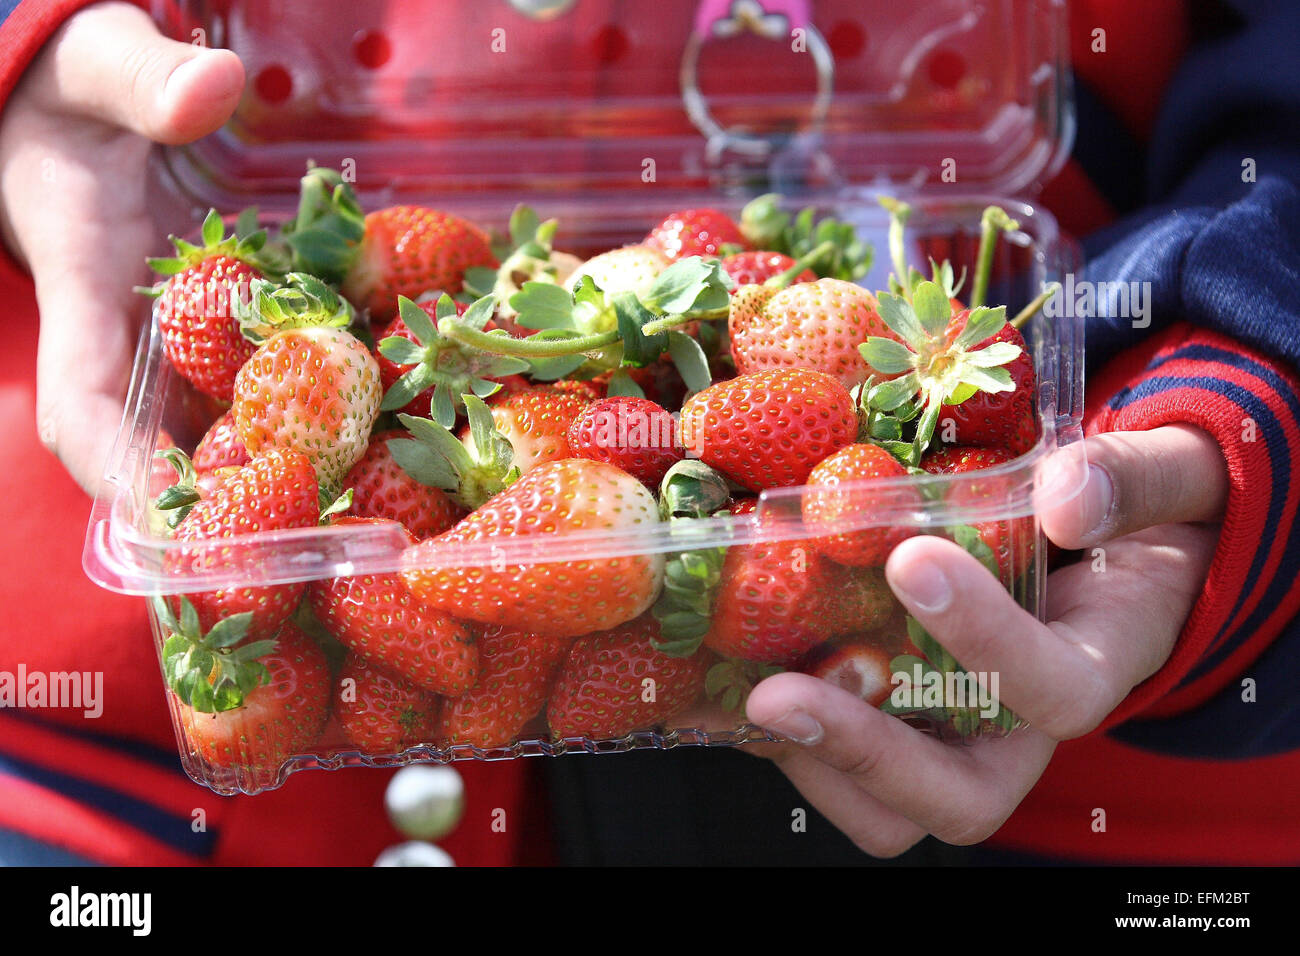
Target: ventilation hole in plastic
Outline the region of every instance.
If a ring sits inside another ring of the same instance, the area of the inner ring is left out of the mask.
[[[961,54],[951,50],[938,50],[929,57],[926,68],[929,79],[937,86],[948,89],[954,88],[965,76],[968,70],[967,62]]]
[[[284,67],[277,65],[270,65],[259,71],[254,80],[254,89],[259,98],[268,103],[275,104],[283,103],[291,97],[293,90],[293,81],[291,75]]]
[[[627,52],[630,44],[626,34],[620,27],[610,24],[602,27],[595,33],[591,44],[593,53],[599,63],[611,63],[621,59]]]
[[[352,52],[354,57],[361,66],[370,69],[378,69],[388,62],[392,54],[392,47],[388,38],[381,31],[360,31],[354,38]]]
[[[853,59],[859,56],[865,48],[867,39],[866,34],[861,25],[856,22],[847,20],[838,22],[832,27],[827,36],[827,42],[836,60],[844,60]]]

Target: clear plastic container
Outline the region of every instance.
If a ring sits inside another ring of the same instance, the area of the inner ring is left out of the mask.
[[[645,77],[605,100],[584,98],[572,65],[523,87],[548,122],[523,118],[504,98],[510,73],[485,55],[464,58],[455,74],[435,58],[413,59],[407,48],[447,24],[436,15],[453,4],[357,3],[344,19],[301,41],[288,20],[263,15],[255,4],[168,3],[158,16],[175,36],[202,29],[211,43],[231,46],[246,59],[252,90],[229,127],[195,146],[161,153],[155,166],[159,216],[183,233],[209,203],[229,212],[255,202],[271,217],[289,215],[303,161],[356,162],[358,190],[371,209],[388,202],[424,202],[499,228],[521,198],[562,223],[556,247],[589,253],[637,239],[669,210],[705,204],[737,212],[745,196],[776,186],[857,227],[877,247],[876,268],[863,285],[884,287],[887,220],[874,198],[879,191],[906,195],[913,208],[910,253],[919,266],[929,255],[972,268],[981,209],[996,202],[1021,223],[1001,244],[988,299],[1016,311],[1060,271],[1070,249],[1049,214],[1011,195],[1029,191],[1068,150],[1070,123],[1062,57],[1063,5],[1055,2],[935,3],[913,13],[884,2],[814,4],[817,41],[835,54],[835,94],[824,114],[804,96],[733,92],[706,100],[722,136],[703,137],[683,107],[680,86],[666,93]],[[153,455],[163,428],[189,450],[216,413],[165,362],[156,325],[142,338],[122,426],[89,525],[84,564],[92,580],[117,591],[151,597],[401,571],[408,543],[395,530],[366,526],[310,528],[219,541],[204,571],[174,569],[195,547],[170,540],[149,503],[158,490]],[[1003,583],[1027,610],[1042,615],[1046,550],[1035,514],[1043,500],[1073,496],[1082,484],[1083,341],[1080,320],[1039,316],[1025,330],[1035,365],[1040,438],[1029,454],[985,472],[871,482],[872,509],[851,515],[835,529],[843,534],[870,528],[968,537],[971,526],[1001,528],[1011,559],[1001,565]],[[809,651],[784,666],[812,671],[843,645],[883,651],[897,667],[959,668],[908,626],[893,597],[865,601],[862,622],[831,631],[824,602],[829,591],[847,589],[839,567],[818,555],[816,531],[802,520],[803,487],[764,492],[754,513],[668,524],[631,535],[565,534],[441,548],[439,566],[516,566],[648,556],[655,564],[683,551],[718,548],[736,556],[787,548],[824,575],[790,616],[814,629]],[[711,657],[692,678],[698,691],[653,724],[608,737],[554,738],[543,706],[510,740],[488,748],[432,738],[393,752],[358,752],[330,718],[312,741],[261,765],[236,753],[214,761],[196,743],[196,715],[169,694],[183,764],[192,778],[219,793],[259,793],[300,769],[717,744],[763,739],[731,694],[768,671]],[[886,705],[918,726],[958,738],[1007,733],[1018,724],[1013,714],[975,704],[934,708],[917,696],[914,705]],[[701,90],[715,40],[637,12],[625,30],[694,60]],[[453,82],[458,109],[431,121],[411,91]],[[869,57],[844,57],[846,23],[870,24]],[[379,68],[360,55],[381,22],[392,50]],[[275,100],[266,70],[293,63],[288,96]],[[508,44],[529,26],[501,3]],[[1000,39],[1006,54],[994,68],[973,52]],[[768,3],[797,25],[806,3]],[[655,184],[638,178],[643,156],[658,158]],[[942,179],[944,159],[956,160],[957,184]],[[160,659],[167,629],[152,611]],[[939,53],[966,50],[960,67]],[[490,132],[497,148],[490,158],[481,150]]]

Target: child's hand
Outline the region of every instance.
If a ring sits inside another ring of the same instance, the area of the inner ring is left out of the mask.
[[[219,127],[235,109],[243,86],[244,71],[236,55],[163,39],[145,13],[128,3],[100,3],[78,12],[52,37],[22,79],[0,115],[0,226],[6,246],[28,265],[35,283],[41,321],[37,378],[37,419],[42,442],[57,454],[82,487],[94,494],[111,443],[118,429],[136,341],[136,323],[143,306],[131,286],[150,282],[143,257],[160,251],[145,182],[146,158],[152,141],[171,144],[191,141]]]
[[[1054,571],[1047,583],[1049,624],[1042,624],[1021,608],[978,561],[950,541],[923,535],[897,547],[885,568],[889,582],[912,615],[969,670],[1000,673],[1000,699],[1031,726],[1003,740],[981,740],[969,746],[944,745],[825,681],[791,672],[767,679],[752,692],[746,709],[752,722],[806,743],[758,748],[774,759],[805,796],[862,849],[876,856],[897,856],[928,833],[954,845],[980,842],[1000,827],[1042,774],[1058,741],[1078,737],[1096,728],[1133,687],[1162,667],[1202,589],[1215,549],[1228,486],[1226,468],[1216,441],[1197,428],[1170,425],[1147,432],[1105,434],[1088,439],[1089,481],[1079,498],[1042,516],[1044,530],[1061,548],[1085,550],[1082,562]],[[1104,544],[1105,572],[1095,571],[1092,550]]]

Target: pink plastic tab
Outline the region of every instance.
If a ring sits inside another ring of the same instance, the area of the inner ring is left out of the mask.
[[[695,31],[701,38],[733,36],[750,30],[768,38],[788,35],[791,30],[806,27],[810,21],[808,0],[701,0],[695,19]]]

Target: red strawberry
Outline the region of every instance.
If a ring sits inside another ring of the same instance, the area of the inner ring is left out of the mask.
[[[479,665],[478,652],[467,629],[458,620],[434,608],[426,607],[406,589],[401,576],[396,572],[312,581],[307,592],[315,615],[337,640],[372,663],[431,692],[450,697],[463,695],[476,683]],[[390,525],[412,545],[416,539],[395,522],[379,519],[341,518],[335,525]]]
[[[704,645],[719,655],[763,663],[790,664],[828,637],[825,624],[827,602],[836,577],[832,564],[812,548],[812,542],[795,540],[732,546],[727,550],[713,601],[713,611],[708,631],[703,638]]]
[[[222,220],[215,210],[210,211],[202,226],[202,246],[196,246],[172,236],[176,257],[149,260],[151,267],[170,277],[158,286],[157,314],[165,356],[178,372],[206,394],[223,402],[230,402],[236,374],[255,348],[241,333],[239,310],[249,301],[251,282],[265,277],[258,256],[265,239],[264,232],[243,238],[225,236]]]
[[[655,649],[651,643],[659,637],[659,625],[653,617],[645,616],[617,628],[581,637],[569,649],[548,704],[548,720],[553,739],[576,737],[601,739],[620,738],[634,731],[653,728],[693,703],[701,695],[710,660],[701,652],[687,657],[671,657]]]
[[[779,368],[796,367],[815,369],[837,378],[847,389],[861,383],[872,373],[858,349],[870,336],[896,337],[878,314],[876,298],[862,287],[839,279],[825,278],[777,290],[761,285],[739,287],[733,295],[728,324],[731,352],[739,374]]]
[[[992,551],[997,563],[999,579],[1008,584],[1027,570],[1032,560],[1037,537],[1033,517],[1026,516],[1012,519],[976,522],[972,524],[982,541]],[[984,471],[1012,460],[1017,456],[1005,449],[950,446],[932,451],[922,458],[921,468],[932,474],[967,474]],[[971,506],[997,499],[1000,494],[1005,493],[1004,483],[991,479],[982,487],[974,480],[953,485],[948,491],[946,501],[961,506]]]
[[[979,391],[958,405],[942,405],[937,431],[940,436],[949,435],[947,421],[951,420],[956,430],[950,433],[953,444],[991,448],[1005,448],[1017,456],[1028,452],[1037,441],[1038,432],[1034,406],[1034,370],[1022,334],[1009,323],[975,347],[982,348],[997,342],[1011,343],[1021,349],[1021,354],[1004,366],[1010,374],[1015,387],[1013,391],[996,393]],[[964,325],[969,312],[963,312],[954,317],[958,333]]]
[[[818,461],[855,440],[858,426],[853,402],[846,388],[831,376],[802,367],[755,372],[713,385],[690,398],[682,408],[680,426],[684,448],[751,491],[803,484]]]
[[[232,412],[226,411],[212,424],[198,444],[191,459],[196,472],[203,473],[230,466],[240,467],[248,463],[251,459],[236,430]]]
[[[585,399],[589,402],[593,402],[605,397],[605,383],[598,379],[586,380],[563,379],[544,386],[553,390],[573,394]]]
[[[569,645],[567,640],[492,627],[480,636],[479,643],[483,665],[479,680],[471,692],[445,704],[436,736],[441,746],[468,745],[488,749],[510,745],[528,723],[544,706],[559,666]]]
[[[644,244],[659,251],[670,261],[695,255],[716,259],[723,245],[735,245],[746,247],[748,243],[735,222],[726,214],[714,209],[685,209],[669,215],[646,236]]]
[[[293,448],[307,455],[323,487],[336,494],[347,472],[363,454],[383,397],[379,368],[365,345],[343,327],[349,322],[350,310],[327,285],[314,277],[294,275],[289,285],[276,290],[255,289],[260,318],[247,323],[257,334],[269,336],[237,374],[232,411],[238,434],[251,456],[272,448]]]
[[[335,709],[343,735],[350,744],[369,754],[393,754],[422,743],[432,743],[435,739],[440,707],[438,699],[410,682],[393,676],[371,665],[357,655],[349,654],[343,664],[335,690]]]
[[[169,555],[167,563],[171,572],[182,576],[223,570],[255,581],[260,558],[256,543],[227,547],[206,544],[212,540],[316,525],[320,512],[315,474],[305,456],[293,450],[272,450],[254,458],[249,464],[225,478],[215,490],[196,503],[177,529],[176,541],[195,544]],[[304,585],[296,583],[265,586],[245,586],[190,594],[203,630],[208,630],[220,619],[246,611],[253,612],[251,639],[271,637],[296,607]]]
[[[851,634],[861,634],[881,626],[889,620],[898,606],[880,568],[874,567],[842,567],[837,565],[834,572],[835,582],[828,597],[825,629],[827,634],[834,637]]]
[[[549,387],[537,387],[488,401],[496,429],[510,442],[514,452],[513,464],[525,473],[541,464],[574,457],[568,439],[570,426],[588,404],[587,400],[576,392],[559,390]],[[475,450],[469,428],[465,427],[461,437],[473,455]]]
[[[862,528],[848,527],[855,521],[867,518],[881,508],[895,509],[921,506],[921,497],[915,489],[905,486],[886,490],[871,487],[873,479],[907,478],[907,470],[885,449],[871,444],[852,444],[829,456],[814,468],[808,478],[808,490],[802,501],[803,519],[810,527],[825,533],[815,541],[819,551],[838,562],[856,567],[883,565],[894,546],[915,532],[905,527],[888,524]]]
[[[721,259],[720,263],[724,271],[734,280],[738,287],[746,285],[758,285],[785,272],[795,265],[795,260],[789,256],[779,252],[763,251],[747,251],[730,255]],[[815,282],[818,277],[811,269],[805,269],[794,278],[793,283]]]
[[[637,478],[654,490],[670,467],[685,456],[677,440],[675,421],[665,409],[648,400],[626,396],[603,399],[587,406],[571,424],[568,434],[568,443],[575,456],[613,464]]]
[[[387,444],[388,440],[409,438],[408,432],[397,429],[373,433],[365,453],[344,478],[344,488],[354,490],[350,513],[359,517],[386,518],[399,522],[417,538],[430,537],[448,529],[461,517],[462,511],[443,491],[417,482],[397,465]]]
[[[425,292],[438,290],[454,295],[462,290],[464,272],[471,267],[498,267],[487,234],[470,222],[450,214],[418,206],[404,205],[378,210],[365,216],[360,252],[347,271],[342,288],[345,296],[360,308],[368,309],[373,319],[385,320],[397,312],[399,295],[415,299]]]
[[[662,583],[664,556],[657,554],[554,561],[550,542],[568,531],[619,537],[653,532],[660,521],[656,499],[638,480],[610,464],[582,459],[570,459],[538,465],[442,535],[420,543],[407,552],[402,575],[413,594],[430,605],[470,620],[559,636],[576,636],[613,627],[641,615],[655,599]],[[441,553],[454,559],[461,545],[483,548],[494,544],[501,554],[474,564],[439,561]],[[527,564],[508,564],[508,550],[532,547],[536,556]]]
[[[252,773],[252,779],[240,783],[248,789],[274,785],[279,768],[288,757],[309,751],[319,737],[329,713],[330,675],[326,657],[314,641],[292,624],[288,624],[277,634],[275,650],[259,658],[269,673],[269,680],[247,692],[240,707],[215,713],[197,712],[178,700],[173,701],[190,750],[213,767],[240,768]]]
[[[878,707],[888,699],[892,688],[890,658],[882,648],[863,643],[855,643],[837,646],[830,653],[808,669],[808,673],[827,681],[855,695],[874,707]]]

